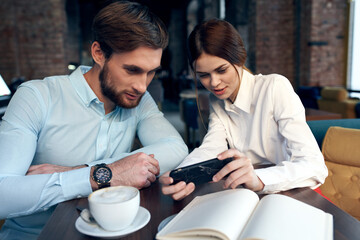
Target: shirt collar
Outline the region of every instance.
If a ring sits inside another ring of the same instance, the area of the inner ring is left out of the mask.
[[[87,107],[89,107],[92,101],[98,99],[97,97],[88,84],[83,74],[87,73],[91,68],[92,67],[84,66],[79,66],[69,77],[71,82],[77,93]]]
[[[254,87],[255,81],[255,76],[249,72],[245,70],[243,70],[243,72],[240,87],[235,101],[232,105],[227,99],[225,102],[225,108],[228,112],[229,111],[233,110],[235,107],[240,109],[248,113],[250,113]]]

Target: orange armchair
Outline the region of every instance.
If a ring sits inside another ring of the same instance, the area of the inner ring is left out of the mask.
[[[359,142],[360,144],[360,130],[340,127],[330,127],[327,132],[323,141],[322,150],[329,173],[328,177],[326,179],[324,184],[320,186],[322,194],[329,198],[333,203],[359,220],[360,220],[360,153]]]
[[[318,101],[318,106],[320,110],[336,113],[340,113],[342,116],[342,118],[356,118],[356,114],[355,107],[358,102],[360,102],[360,100],[356,99],[352,99],[348,97],[348,92],[345,88],[339,87],[324,87],[321,91],[321,97]]]

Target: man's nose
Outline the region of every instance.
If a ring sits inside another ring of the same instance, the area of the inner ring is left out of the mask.
[[[145,92],[147,88],[147,75],[145,74],[143,75],[141,75],[134,85],[135,86],[133,86],[136,91],[142,94],[145,93]]]

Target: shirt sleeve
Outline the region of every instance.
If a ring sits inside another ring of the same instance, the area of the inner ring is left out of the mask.
[[[31,88],[25,84],[19,88],[12,98],[0,126],[0,147],[1,151],[0,158],[0,193],[1,199],[0,218],[7,218],[20,216],[29,214],[46,209],[55,204],[77,197],[86,196],[91,192],[91,188],[89,180],[90,172],[90,168],[85,168],[62,173],[34,175],[25,176],[33,160],[37,144],[37,139],[46,115],[46,103],[35,89]]]
[[[188,149],[182,138],[175,128],[173,127],[159,110],[153,99],[148,92],[143,96],[144,100],[139,109],[138,116],[140,120],[137,127],[137,134],[143,147],[131,153],[142,152],[149,154],[154,154],[160,165],[160,174],[173,169],[188,155]]]
[[[197,163],[211,159],[216,158],[218,154],[222,153],[223,151],[227,150],[228,146],[227,136],[226,129],[223,123],[216,112],[214,111],[214,107],[211,103],[210,107],[209,124],[207,133],[204,138],[202,143],[200,147],[194,149],[184,160],[178,167],[182,167]]]
[[[314,187],[324,182],[327,175],[327,169],[321,152],[312,133],[305,120],[304,108],[299,98],[294,91],[289,81],[284,77],[278,75],[274,81],[274,83],[269,90],[272,94],[270,99],[273,99],[273,112],[274,120],[277,122],[279,133],[284,137],[286,146],[286,152],[285,154],[289,156],[287,161],[277,162],[276,166],[262,169],[255,170],[258,177],[262,180],[265,185],[263,192],[268,193],[277,192],[299,187]]]

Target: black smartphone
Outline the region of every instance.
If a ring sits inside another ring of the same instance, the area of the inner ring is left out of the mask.
[[[175,184],[181,181],[185,181],[187,183],[193,182],[195,185],[212,181],[212,177],[221,169],[227,164],[233,160],[233,158],[229,158],[222,160],[216,158],[208,160],[202,162],[187,166],[175,169],[170,172],[170,177],[172,177],[174,181],[173,184]]]

